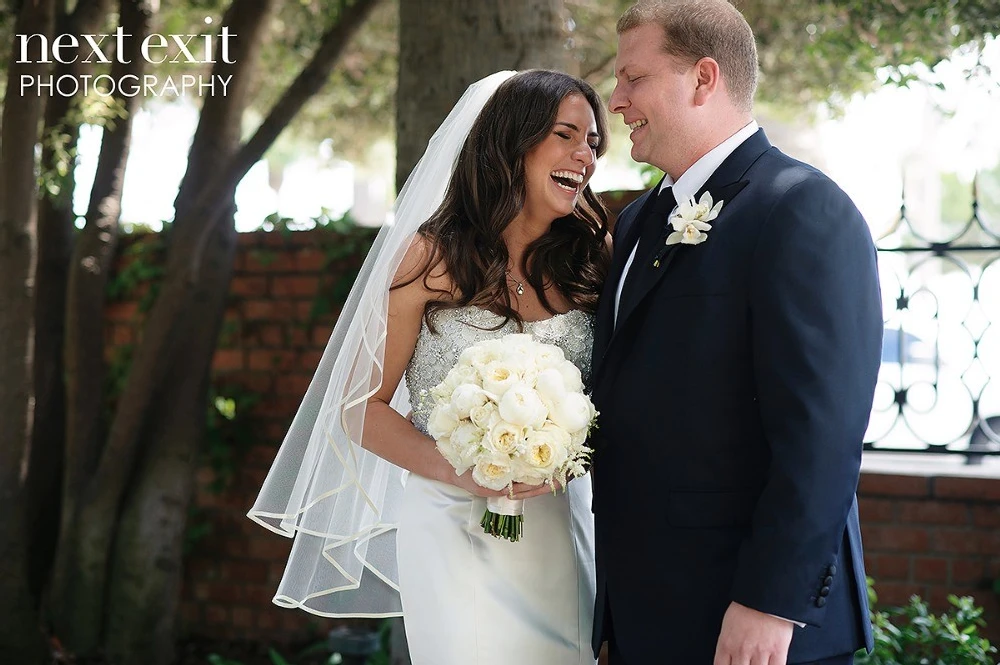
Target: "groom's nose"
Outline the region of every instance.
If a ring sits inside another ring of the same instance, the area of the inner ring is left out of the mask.
[[[610,112],[621,114],[627,106],[627,99],[625,94],[621,91],[621,87],[619,83],[617,83],[608,101],[608,108]]]

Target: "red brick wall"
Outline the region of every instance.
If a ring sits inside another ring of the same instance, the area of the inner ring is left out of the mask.
[[[994,582],[1000,578],[1000,478],[889,475],[878,473],[864,473],[861,480],[859,498],[867,572],[876,580],[875,588],[881,605],[905,605],[912,594],[919,594],[937,608],[946,607],[948,594],[971,595],[986,610],[987,634],[994,643],[1000,643],[1000,597],[993,589]]]
[[[333,622],[299,611],[278,608],[269,602],[280,577],[291,542],[254,524],[245,517],[324,348],[334,320],[333,313],[310,322],[316,296],[350,266],[351,260],[327,266],[327,248],[336,247],[336,239],[324,231],[242,235],[225,325],[214,363],[215,378],[240,385],[264,397],[251,415],[262,442],[244,453],[231,488],[220,496],[209,491],[210,469],[200,471],[197,504],[212,528],[186,560],[182,608],[182,631],[219,638],[254,639],[278,643],[303,640],[331,627]],[[988,609],[989,635],[1000,643],[1000,604],[991,586],[1000,575],[1000,479],[921,477],[865,473],[860,488],[860,506],[868,572],[877,579],[876,589],[883,604],[904,604],[912,593],[920,594],[941,609],[948,593],[971,594]],[[137,338],[134,302],[112,304],[109,339],[116,344],[132,343]]]

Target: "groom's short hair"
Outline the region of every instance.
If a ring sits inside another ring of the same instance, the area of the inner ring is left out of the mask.
[[[741,13],[728,0],[642,0],[625,11],[617,23],[618,34],[648,24],[660,25],[664,32],[663,51],[692,65],[703,57],[710,57],[718,63],[732,101],[742,110],[751,111],[757,85],[758,59],[755,41],[751,28]]]

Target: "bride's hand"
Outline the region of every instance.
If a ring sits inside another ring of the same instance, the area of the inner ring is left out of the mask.
[[[451,472],[449,482],[454,485],[476,496],[485,498],[507,496],[508,493],[506,489],[497,491],[482,487],[475,482],[472,477],[472,471],[470,470],[460,475],[455,475],[453,471]]]
[[[550,484],[541,484],[535,485],[523,483],[513,483],[511,490],[508,494],[508,498],[517,499],[525,499],[549,493],[563,491],[563,486],[559,481],[555,480]]]

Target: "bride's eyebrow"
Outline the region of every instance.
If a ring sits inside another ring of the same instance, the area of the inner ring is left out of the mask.
[[[554,125],[562,125],[569,128],[574,131],[580,132],[579,127],[574,124],[567,122],[561,121],[557,121]],[[588,134],[588,138],[593,137],[599,138],[601,136],[596,132],[591,132]]]

